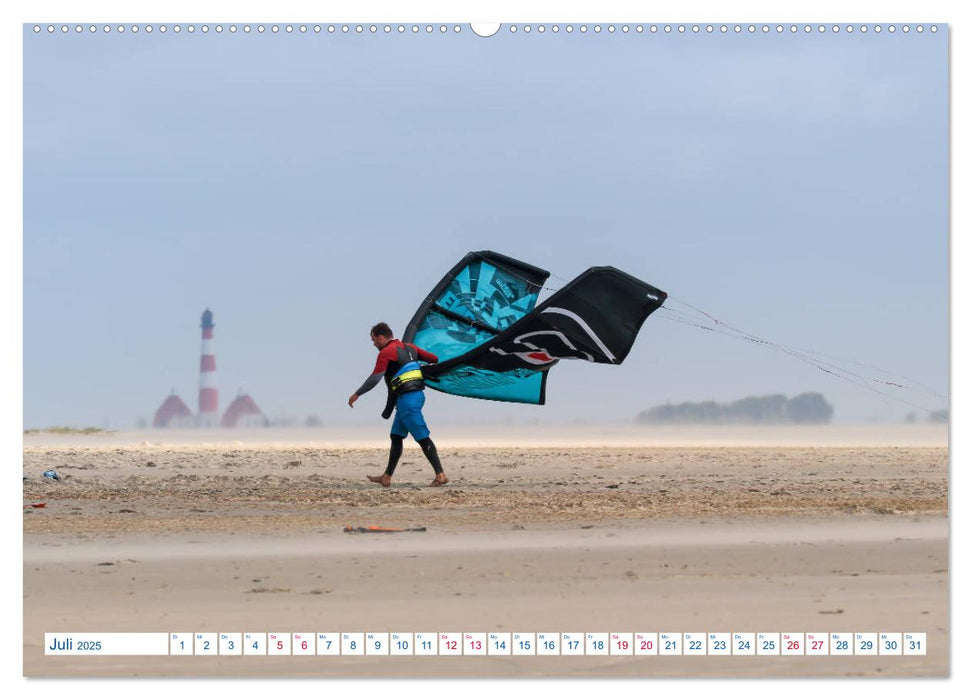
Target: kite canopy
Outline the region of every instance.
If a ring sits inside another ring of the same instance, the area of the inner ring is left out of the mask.
[[[536,307],[539,292],[550,273],[546,271],[491,251],[470,252],[434,287],[407,327],[403,339],[438,355],[439,363],[423,368],[426,386],[455,395],[503,401],[544,404],[547,373],[560,359],[581,359],[597,363],[620,364],[628,354],[642,324],[666,300],[666,293],[613,267],[592,267]]]

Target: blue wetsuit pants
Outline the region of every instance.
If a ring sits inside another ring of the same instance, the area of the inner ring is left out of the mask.
[[[417,442],[429,437],[430,432],[425,422],[422,412],[425,400],[424,390],[416,390],[399,394],[396,398],[396,411],[394,421],[390,431],[392,436],[405,437],[410,433]]]

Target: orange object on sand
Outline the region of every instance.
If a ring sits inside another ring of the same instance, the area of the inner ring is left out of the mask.
[[[389,528],[378,526],[357,527],[351,526],[344,526],[344,533],[384,533],[407,532],[424,532],[428,530],[425,526],[414,528]]]

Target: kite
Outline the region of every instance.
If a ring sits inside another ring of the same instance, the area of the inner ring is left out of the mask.
[[[605,364],[620,364],[626,358],[645,319],[663,304],[668,294],[614,267],[591,267],[537,306],[538,296],[550,273],[537,267],[491,251],[470,252],[446,274],[425,299],[406,328],[402,341],[424,348],[439,357],[438,363],[421,367],[426,386],[449,394],[490,400],[544,405],[549,371],[561,360],[576,359]]]

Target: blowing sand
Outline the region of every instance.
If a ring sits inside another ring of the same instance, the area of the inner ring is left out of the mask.
[[[443,489],[426,488],[433,474],[417,447],[408,446],[389,490],[364,479],[383,470],[386,454],[382,439],[354,441],[269,434],[243,438],[187,433],[97,436],[24,436],[24,672],[26,676],[340,677],[948,676],[949,668],[947,432],[899,432],[877,438],[844,432],[746,436],[685,434],[656,440],[578,430],[553,434],[489,434],[478,443],[443,429],[435,437],[451,483]],[[143,632],[470,632],[927,632],[927,656],[815,657],[50,657],[43,654],[43,634],[55,632]],[[427,527],[426,533],[344,534],[344,526]],[[40,477],[47,468],[58,472],[59,483]]]

